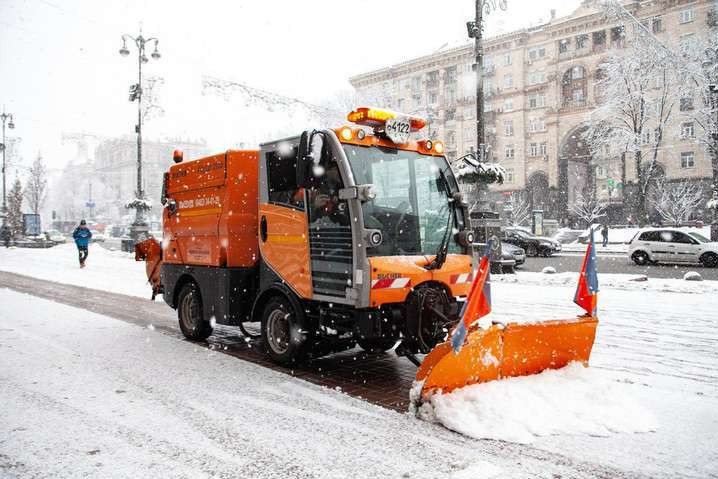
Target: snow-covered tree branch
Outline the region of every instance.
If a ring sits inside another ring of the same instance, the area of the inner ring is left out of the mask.
[[[606,216],[607,201],[599,200],[595,192],[584,195],[578,195],[574,202],[569,208],[571,212],[590,225],[600,218]]]
[[[686,181],[673,184],[663,181],[658,186],[652,199],[653,205],[656,210],[665,221],[678,224],[686,221],[695,210],[701,203],[703,199],[703,192],[700,185]]]
[[[531,217],[531,205],[528,199],[526,192],[513,192],[510,196],[507,205],[507,220],[510,227],[524,226],[528,224]]]

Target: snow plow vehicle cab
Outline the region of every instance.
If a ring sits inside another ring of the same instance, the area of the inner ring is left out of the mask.
[[[396,349],[415,361],[413,354],[426,353],[446,339],[448,331],[458,322],[460,307],[472,283],[472,237],[467,208],[440,141],[410,141],[409,134],[425,127],[424,120],[383,110],[359,108],[347,117],[359,127],[306,131],[298,136],[262,144],[258,151],[233,151],[184,163],[179,156],[164,177],[164,243],[151,240],[136,245],[137,260],[147,260],[147,270],[154,294],[163,293],[166,303],[177,309],[181,330],[188,339],[208,338],[215,324],[235,325],[251,336],[244,323],[258,322],[267,353],[275,362],[286,364],[359,345],[369,351]]]

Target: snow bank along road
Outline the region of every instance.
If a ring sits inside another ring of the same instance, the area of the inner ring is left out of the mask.
[[[658,431],[646,434],[620,434],[609,437],[559,436],[538,438],[530,447],[492,441],[468,441],[430,425],[416,425],[411,417],[406,424],[389,422],[387,427],[430,432],[430,437],[475,449],[471,457],[485,459],[500,466],[507,477],[546,476],[559,469],[564,477],[636,477],[642,474],[652,477],[706,477],[718,473],[718,388],[718,316],[715,293],[692,294],[605,288],[600,292],[600,324],[591,364],[630,386],[639,402],[658,418]],[[0,383],[14,370],[16,387],[30,388],[28,358],[16,356],[25,347],[45,369],[55,364],[54,348],[19,335],[18,329],[39,337],[49,345],[66,343],[83,358],[87,349],[108,358],[120,353],[114,348],[106,349],[104,336],[112,336],[130,351],[135,341],[172,341],[176,362],[156,369],[150,356],[135,355],[133,368],[151,368],[160,383],[186,368],[194,368],[195,351],[221,359],[222,364],[211,364],[196,381],[217,379],[212,390],[221,389],[228,378],[230,383],[220,406],[232,405],[235,383],[253,381],[249,395],[265,380],[258,370],[272,378],[277,374],[177,339],[175,314],[160,302],[153,304],[148,300],[0,273],[0,285],[42,296],[139,324],[153,324],[156,329],[167,333],[167,338],[145,329],[125,325],[84,336],[84,331],[101,321],[88,312],[61,313],[52,303],[32,301],[11,311],[5,295],[0,298],[0,329],[6,330],[0,336]],[[140,296],[147,295],[142,265],[116,254],[93,248],[89,270],[78,270],[72,250],[47,252],[0,251],[0,270],[13,270],[34,276]],[[494,282],[492,318],[507,321],[571,317],[577,313],[571,302],[574,286],[522,284],[520,274],[517,284]],[[288,384],[299,384],[317,393],[355,403],[354,399],[281,375]],[[0,464],[13,464],[18,455],[5,452],[10,442],[0,433]],[[235,407],[233,415],[254,423],[255,409]],[[405,457],[408,439],[386,450],[395,456]],[[278,411],[294,405],[291,398],[271,398]],[[451,459],[442,459],[436,477],[451,473]],[[522,460],[523,474],[504,464]],[[378,476],[399,476],[399,469],[390,467]],[[13,403],[13,399],[0,386],[0,401]],[[358,475],[377,473],[377,469],[362,465]],[[74,380],[73,367],[63,370],[65,380]],[[231,333],[218,339],[219,346],[232,335],[234,342],[240,337]],[[52,337],[56,321],[61,324],[63,333]],[[343,415],[329,408],[326,415],[335,419]],[[0,431],[11,430],[2,421],[8,420],[0,415]],[[416,438],[416,448],[425,448],[424,438]],[[26,417],[32,407],[18,406]],[[207,403],[214,407],[216,398],[210,394]],[[448,449],[441,452],[444,458],[454,457]],[[288,423],[278,428],[281,432],[294,426]],[[430,469],[432,461],[423,459],[419,461]],[[421,471],[409,473],[409,477],[422,477]],[[545,471],[533,466],[546,462]],[[371,409],[399,418],[389,411]],[[106,364],[114,368],[119,358]],[[158,402],[164,390],[157,388]],[[483,477],[474,472],[466,477]],[[138,329],[143,335],[131,335]],[[8,343],[13,336],[18,343]]]
[[[4,408],[0,420],[0,477],[119,477],[365,478],[390,477],[425,478],[552,477],[640,477],[639,467],[627,471],[531,447],[493,441],[471,440],[442,428],[273,371],[149,329],[7,289],[0,289],[0,359],[0,398]]]

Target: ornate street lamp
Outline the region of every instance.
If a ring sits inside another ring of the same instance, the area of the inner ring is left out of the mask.
[[[127,47],[128,40],[134,43],[137,49],[138,59],[138,83],[130,86],[129,101],[137,101],[138,107],[138,120],[135,129],[137,136],[137,184],[136,197],[125,206],[136,211],[136,216],[131,228],[130,236],[135,243],[141,241],[149,229],[144,213],[151,208],[151,204],[146,200],[142,184],[142,65],[150,60],[146,55],[146,45],[154,42],[154,48],[150,56],[157,61],[161,56],[158,50],[158,39],[154,37],[146,38],[141,34],[136,37],[126,34],[122,35],[122,46],[118,53],[124,57],[129,56],[130,51]]]
[[[706,79],[708,80],[708,98],[710,103],[711,113],[715,115],[710,133],[711,147],[710,145],[712,172],[712,196],[708,203],[708,207],[713,211],[711,229],[711,241],[718,241],[718,49],[708,47],[705,51],[706,60],[702,64]]]
[[[2,221],[5,221],[7,209],[6,208],[6,138],[5,134],[6,128],[6,122],[9,129],[14,129],[15,125],[13,119],[13,115],[8,113],[3,110],[3,114],[0,114],[0,118],[2,121],[2,143],[0,144],[0,148],[2,151],[2,179],[3,185],[2,208]]]

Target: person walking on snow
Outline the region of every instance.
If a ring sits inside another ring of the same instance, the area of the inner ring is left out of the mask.
[[[91,231],[87,228],[85,219],[82,219],[78,227],[74,230],[73,235],[78,250],[80,266],[81,268],[85,268],[85,262],[87,258],[88,254],[88,246],[92,235]]]
[[[3,242],[5,247],[9,249],[10,242],[12,238],[12,233],[9,227],[3,222],[2,229],[1,227],[0,234],[0,238]]]
[[[604,224],[601,230],[601,233],[603,241],[603,248],[607,247],[608,243],[608,233],[609,229],[607,224]]]

